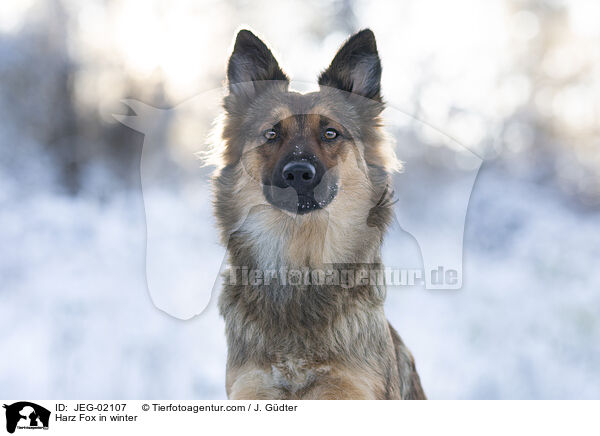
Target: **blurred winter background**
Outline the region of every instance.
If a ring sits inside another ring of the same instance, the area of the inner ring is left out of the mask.
[[[128,112],[120,100],[131,97],[164,109],[222,85],[227,57],[236,28],[249,24],[271,43],[284,69],[295,79],[312,82],[348,34],[367,26],[375,31],[383,63],[383,92],[390,105],[416,118],[392,128],[398,144],[412,144],[413,155],[400,157],[427,174],[423,182],[404,186],[418,200],[451,164],[444,135],[432,135],[425,122],[484,157],[469,206],[464,238],[464,287],[457,291],[434,291],[417,288],[390,289],[386,312],[414,354],[429,398],[600,398],[600,3],[591,0],[421,1],[219,1],[5,0],[0,3],[0,356],[0,398],[224,398],[225,343],[222,323],[213,307],[190,321],[177,320],[156,309],[147,294],[145,272],[145,219],[139,167],[144,135],[118,123],[111,114]],[[195,116],[165,120],[163,145],[155,157],[182,172],[198,170],[189,154],[202,148],[214,114],[200,108]],[[386,242],[386,263],[395,265],[407,253],[418,253],[414,240],[408,237]],[[204,231],[205,223],[187,223],[190,239]],[[452,192],[436,213],[453,215]],[[181,241],[182,253],[208,249]],[[165,209],[176,216],[178,207],[165,198]]]

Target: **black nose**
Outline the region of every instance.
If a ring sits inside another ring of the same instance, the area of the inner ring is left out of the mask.
[[[297,192],[301,192],[310,188],[314,187],[316,171],[315,166],[306,161],[293,161],[286,164],[283,169],[282,174],[284,182],[287,185],[294,188]]]

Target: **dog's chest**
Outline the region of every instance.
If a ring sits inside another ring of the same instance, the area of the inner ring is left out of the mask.
[[[308,387],[319,378],[329,373],[331,369],[328,365],[318,365],[310,364],[306,361],[302,359],[286,359],[274,363],[271,368],[271,381],[274,387],[288,391],[293,394]]]

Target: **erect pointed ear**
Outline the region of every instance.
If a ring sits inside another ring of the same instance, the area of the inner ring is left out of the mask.
[[[319,78],[319,85],[327,86],[350,92],[371,99],[381,101],[380,89],[381,65],[376,46],[375,36],[370,29],[365,29],[350,37],[339,50],[328,68],[322,72]]]
[[[281,69],[273,55],[267,46],[256,36],[251,32],[247,30],[240,30],[237,35],[235,42],[233,51],[228,63],[227,74],[230,92],[235,95],[239,95],[247,97],[252,97],[270,83],[263,81],[279,81],[287,87],[289,79]]]

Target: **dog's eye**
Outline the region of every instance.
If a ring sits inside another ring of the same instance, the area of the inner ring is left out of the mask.
[[[323,139],[328,140],[332,140],[338,137],[339,135],[338,131],[334,130],[336,129],[328,128],[323,133]]]
[[[273,129],[267,129],[263,134],[264,138],[268,140],[273,140],[277,138],[278,136],[277,132]]]

